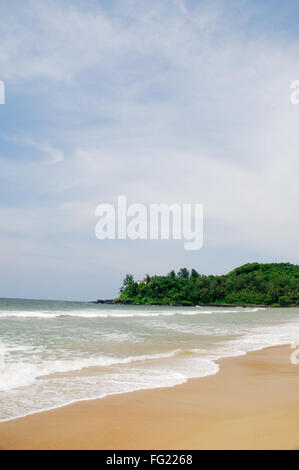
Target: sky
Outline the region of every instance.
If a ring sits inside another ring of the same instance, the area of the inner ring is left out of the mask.
[[[291,83],[299,78],[299,2],[271,0],[265,2],[236,0],[72,0],[68,1],[16,0],[5,2],[0,2],[0,78],[5,84],[5,104],[0,106],[0,297],[87,300],[116,297],[126,272],[141,280],[147,274],[164,274],[185,266],[206,274],[222,274],[248,261],[299,263],[298,234],[299,107],[290,102]],[[102,203],[115,203],[119,195],[125,195],[131,203],[201,203],[204,207],[204,245],[199,251],[184,251],[182,240],[98,240],[95,235],[95,208]]]

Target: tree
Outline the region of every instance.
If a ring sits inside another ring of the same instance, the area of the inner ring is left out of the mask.
[[[129,274],[126,274],[125,279],[124,277],[123,285],[126,287],[132,284],[133,282],[134,284],[134,279],[133,275]]]
[[[168,277],[172,279],[175,279],[176,278],[176,274],[174,270],[172,270],[172,271],[168,273]]]
[[[285,306],[283,305],[287,305],[290,304],[290,300],[288,296],[284,295],[282,296],[280,296],[279,299],[279,304]]]
[[[191,274],[190,278],[193,279],[195,279],[199,277],[200,276],[198,272],[194,269],[191,270]]]
[[[134,295],[135,295],[136,289],[136,287],[133,276],[129,274],[127,274],[124,279],[121,293],[126,292],[127,296],[130,297]]]
[[[179,272],[178,273],[178,277],[180,278],[189,279],[190,275],[190,274],[187,268],[181,268]]]

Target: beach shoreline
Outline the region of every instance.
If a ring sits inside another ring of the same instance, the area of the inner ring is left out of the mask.
[[[243,356],[221,359],[217,362],[220,366],[220,370],[217,374],[190,380],[183,384],[170,387],[142,390],[127,393],[112,395],[99,399],[83,401],[0,423],[0,449],[107,449],[111,450],[124,449],[294,449],[299,447],[299,398],[297,393],[299,384],[299,365],[293,365],[290,361],[291,349],[289,345],[264,348],[258,351],[250,352]]]

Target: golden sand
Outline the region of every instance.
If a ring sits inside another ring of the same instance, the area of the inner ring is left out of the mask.
[[[0,424],[0,449],[184,449],[294,449],[299,447],[299,366],[290,364],[290,355],[292,351],[288,345],[250,353],[245,356],[219,360],[220,372],[216,375],[191,380],[185,384],[173,387],[141,391],[111,396],[101,399],[81,402],[50,411],[39,413]]]

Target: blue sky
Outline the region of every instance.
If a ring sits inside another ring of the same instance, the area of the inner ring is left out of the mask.
[[[223,273],[245,262],[299,261],[298,247],[298,196],[299,106],[290,105],[290,83],[299,78],[298,31],[299,3],[292,1],[270,1],[122,0],[12,1],[0,4],[0,79],[6,84],[6,104],[0,107],[0,296],[84,300],[115,297],[125,273],[130,272],[140,279],[147,273],[164,273],[182,266],[193,267],[204,273]],[[129,201],[147,204],[161,202],[204,203],[204,247],[198,252],[185,252],[181,241],[98,241],[94,234],[96,220],[94,213],[97,204],[116,202],[117,195],[126,195]]]

